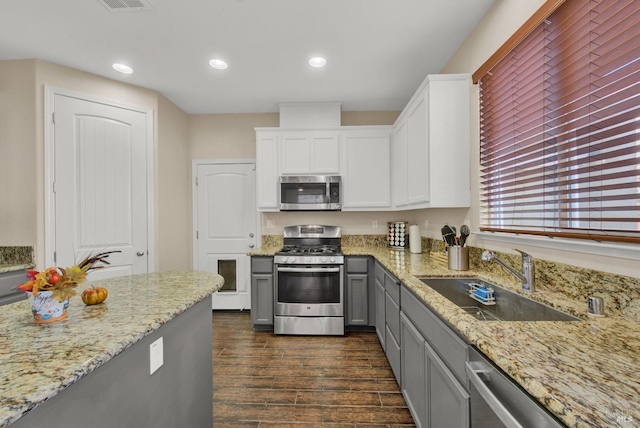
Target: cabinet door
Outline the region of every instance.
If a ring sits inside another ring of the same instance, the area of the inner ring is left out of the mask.
[[[394,129],[392,145],[393,149],[392,154],[393,193],[393,206],[396,208],[408,207],[409,203],[408,196],[408,171],[407,167],[408,159],[408,152],[407,129],[406,120],[401,121],[403,122],[398,123]]]
[[[427,385],[425,355],[425,341],[423,337],[407,317],[401,312],[401,345],[402,391],[403,395],[417,427],[428,427]]]
[[[385,315],[385,299],[384,276],[382,279],[376,274],[375,278],[376,310],[375,314],[376,318],[375,326],[377,334],[382,347],[384,350],[386,346],[385,341],[385,328],[386,324]],[[378,270],[379,265],[376,264],[376,273]]]
[[[274,325],[274,289],[273,274],[257,274],[253,273],[251,279],[251,314],[252,324],[257,325]]]
[[[427,97],[426,92],[417,99],[408,112],[406,121],[407,125],[407,148],[408,158],[407,162],[408,180],[408,185],[407,196],[409,204],[414,205],[421,205],[426,204],[429,200],[429,183],[430,171],[427,130],[429,126],[427,122],[427,104],[425,98]],[[455,153],[451,153],[451,167],[455,167]],[[446,180],[446,176],[439,178]]]
[[[428,86],[428,106],[429,125],[428,132],[430,164],[430,175],[432,182],[429,200],[429,207],[470,207],[470,178],[469,174],[470,166],[469,121],[469,92],[470,83],[468,76],[460,75],[448,76],[432,76]]]
[[[468,393],[453,374],[444,363],[436,354],[432,347],[425,340],[426,370],[428,382],[428,391],[429,405],[428,414],[431,428],[469,428],[470,401]]]
[[[276,134],[265,134],[257,133],[256,140],[256,177],[257,205],[258,211],[278,211],[278,147]]]
[[[309,143],[310,165],[310,173],[328,175],[330,174],[335,175],[340,175],[340,160],[339,139],[337,133],[329,133],[315,132],[310,136]]]
[[[296,175],[309,174],[310,170],[310,150],[309,135],[300,134],[292,135],[282,134],[280,138],[280,153],[281,171],[282,175]]]
[[[369,324],[368,311],[368,306],[369,302],[368,295],[368,274],[349,274],[347,277],[347,316],[346,325],[365,326]]]
[[[342,177],[343,199],[343,210],[374,210],[387,209],[391,208],[390,143],[390,127],[389,130],[377,131],[348,132],[342,135],[341,146]]]
[[[396,380],[400,386],[402,386],[401,371],[401,351],[399,343],[389,329],[387,324],[385,336],[386,336],[386,347],[385,352],[388,360],[391,367]]]

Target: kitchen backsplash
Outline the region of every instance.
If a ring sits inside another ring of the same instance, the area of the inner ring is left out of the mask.
[[[28,264],[33,263],[34,258],[34,254],[33,247],[27,246],[0,246],[0,265],[15,265]]]
[[[550,261],[535,257],[536,278],[535,283],[536,289],[562,293],[576,301],[587,302],[587,297],[592,296],[603,297],[606,315],[621,316],[632,321],[640,322],[640,278],[613,274]],[[470,268],[479,271],[485,271],[506,281],[514,281],[513,277],[503,269],[495,263],[488,263],[480,261],[483,248],[469,247],[469,259]],[[342,245],[346,247],[387,247],[386,235],[342,235]],[[445,252],[444,241],[422,237],[422,251],[427,252]],[[282,235],[262,235],[262,247],[281,247],[283,243]],[[516,268],[521,265],[521,257],[517,255],[497,252],[498,256]]]

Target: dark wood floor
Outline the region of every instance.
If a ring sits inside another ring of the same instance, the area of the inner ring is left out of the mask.
[[[343,427],[411,427],[415,426],[375,333],[364,332],[350,333],[343,337],[321,336],[279,336],[266,332],[252,331],[249,312],[217,312],[213,313],[214,409],[214,428],[235,427],[295,427],[308,428],[318,426]]]

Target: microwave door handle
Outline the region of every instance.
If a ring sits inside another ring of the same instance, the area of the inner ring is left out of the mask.
[[[332,268],[294,268],[282,267],[278,267],[276,271],[283,272],[308,273],[325,273],[340,272],[340,267]]]
[[[490,368],[481,363],[475,362],[474,363],[466,362],[466,371],[469,381],[477,390],[486,403],[507,428],[525,428],[520,423],[500,401],[490,389],[483,380],[480,375],[487,377],[490,372]]]

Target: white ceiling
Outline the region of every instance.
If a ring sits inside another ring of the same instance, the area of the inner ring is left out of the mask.
[[[111,12],[98,0],[0,0],[0,59],[37,58],[158,91],[186,112],[192,114],[259,112],[278,112],[277,102],[341,101],[343,110],[401,110],[427,74],[438,73],[486,12],[494,0],[147,0],[153,10],[121,13]],[[317,55],[326,56],[328,63],[324,69],[312,69],[307,62],[309,58]],[[116,61],[134,67],[135,73],[127,76],[118,73],[110,67]],[[229,69],[222,71],[214,70],[207,63],[214,56],[229,62]]]

